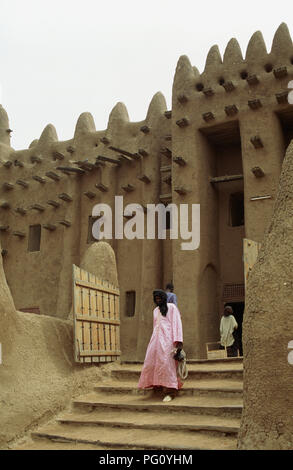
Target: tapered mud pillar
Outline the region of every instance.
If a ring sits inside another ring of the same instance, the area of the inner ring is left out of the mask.
[[[251,272],[248,281],[246,295],[246,304],[243,327],[244,367],[244,407],[238,445],[242,449],[292,449],[293,443],[293,420],[292,416],[293,402],[292,388],[293,374],[293,366],[288,363],[288,344],[293,338],[293,281],[292,258],[293,234],[293,142],[291,142],[283,164],[279,188],[271,222],[262,242],[262,246],[258,259]]]

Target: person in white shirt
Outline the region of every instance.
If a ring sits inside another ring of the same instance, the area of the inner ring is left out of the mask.
[[[233,315],[233,310],[231,306],[226,306],[224,309],[223,315],[221,319],[220,326],[220,338],[221,346],[227,348],[227,353],[228,357],[232,357],[237,356],[237,344],[234,337],[233,332],[239,327]]]

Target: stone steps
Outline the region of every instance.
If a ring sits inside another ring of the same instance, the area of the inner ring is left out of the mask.
[[[102,409],[130,410],[140,412],[160,412],[167,413],[171,411],[180,415],[185,413],[194,414],[205,414],[217,416],[233,416],[240,417],[242,410],[242,400],[238,398],[208,397],[203,396],[201,397],[178,397],[171,402],[163,403],[161,398],[153,396],[152,397],[127,394],[118,396],[116,394],[104,395],[92,392],[72,401],[75,409],[93,410]]]
[[[217,380],[211,379],[209,380],[193,381],[187,380],[182,389],[178,392],[178,396],[190,395],[195,396],[201,395],[225,397],[237,397],[241,398],[243,393],[243,384],[241,381],[231,380]],[[113,380],[99,384],[94,387],[94,391],[100,394],[122,394],[124,393],[138,395],[144,395],[153,396],[153,389],[137,389],[137,381],[126,381],[122,383],[118,380]]]
[[[57,420],[61,424],[74,424],[82,426],[92,425],[96,425],[113,428],[114,427],[124,429],[129,428],[138,429],[161,430],[186,431],[206,431],[214,435],[228,434],[235,435],[238,433],[240,420],[238,418],[214,417],[203,415],[186,415],[182,421],[178,419],[177,414],[171,413],[167,414],[158,412],[141,413],[138,421],[136,412],[132,411],[123,412],[123,410],[103,410],[98,412],[94,411],[90,413],[78,413],[77,411],[61,415]]]
[[[204,450],[226,449],[231,449],[235,448],[236,442],[236,437],[228,435],[224,438],[211,435],[201,432],[195,432],[178,430],[155,429],[151,433],[149,429],[125,428],[108,428],[104,426],[94,425],[89,425],[83,426],[72,424],[67,424],[55,423],[46,426],[32,433],[32,438],[63,442],[102,446],[109,449],[122,448],[126,449],[179,450],[201,449]]]
[[[102,449],[106,450],[117,449],[188,450],[192,449],[213,450],[236,449],[242,409],[243,375],[243,366],[241,358],[228,358],[230,359],[208,361],[190,360],[188,364],[189,375],[177,397],[170,402],[163,402],[161,393],[150,390],[139,390],[137,386],[142,364],[138,363],[126,363],[114,365],[110,373],[88,393],[72,400],[71,407],[67,412],[63,412],[53,421],[31,433],[31,439],[27,442],[19,445],[17,449],[44,449],[48,450],[67,449]]]

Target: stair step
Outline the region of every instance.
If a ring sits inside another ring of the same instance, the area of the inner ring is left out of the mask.
[[[206,397],[207,396],[193,397],[186,396],[178,397],[171,402],[163,403],[161,398],[149,397],[142,395],[108,395],[102,396],[93,392],[73,401],[73,407],[81,407],[89,409],[112,409],[144,411],[172,412],[181,413],[205,414],[221,416],[225,415],[240,416],[242,411],[242,400],[238,398]]]
[[[196,367],[188,366],[188,378],[192,380],[198,380],[210,378],[216,378],[220,380],[227,379],[234,379],[239,381],[243,379],[243,370],[242,366],[237,365],[237,367],[227,368],[219,368],[210,366],[209,368],[205,367],[200,367],[200,365],[196,365]],[[130,379],[137,379],[138,381],[141,371],[141,367],[133,366],[132,368],[128,366],[127,368],[112,369],[111,373],[111,377],[118,379],[124,382]]]
[[[137,412],[124,413],[118,410],[116,412],[104,410],[99,412],[95,411],[90,413],[82,414],[75,413],[65,414],[59,417],[57,421],[64,424],[89,425],[96,425],[108,427],[157,430],[194,431],[206,431],[213,434],[219,435],[219,433],[230,434],[237,434],[240,426],[240,419],[234,418],[213,417],[202,415],[189,415],[185,414],[179,421],[177,415],[172,413],[168,414],[164,413],[143,413],[138,417]]]
[[[201,395],[233,397],[234,396],[242,397],[243,389],[243,383],[240,381],[225,380],[219,381],[213,379],[202,381],[192,381],[187,379],[182,388],[179,392],[178,396],[187,395]],[[138,389],[137,385],[137,381],[129,381],[121,383],[119,380],[112,380],[95,386],[94,389],[97,393],[118,394],[127,393],[145,395],[155,394],[152,389]]]
[[[139,429],[126,429],[106,428],[103,426],[80,426],[56,424],[52,424],[43,427],[38,431],[32,433],[33,437],[39,439],[46,439],[62,442],[73,442],[81,444],[93,444],[113,449],[118,447],[126,449],[155,449],[188,450],[193,449],[197,450],[236,449],[236,445],[237,439],[227,435],[224,440],[222,437],[211,436],[200,432],[193,433],[189,431],[178,431],[155,430],[151,433],[149,430]]]

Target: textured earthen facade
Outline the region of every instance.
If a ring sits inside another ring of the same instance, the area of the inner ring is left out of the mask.
[[[255,33],[250,39],[244,59],[236,39],[229,41],[222,59],[217,46],[213,46],[208,54],[204,71],[201,75],[185,55],[179,58],[173,85],[172,111],[168,111],[164,97],[158,92],[152,99],[145,120],[130,123],[126,107],[119,102],[111,112],[106,130],[97,131],[91,113],[84,113],[79,117],[73,139],[59,142],[54,126],[49,123],[38,140],[34,140],[28,149],[15,151],[10,146],[10,131],[7,113],[1,107],[0,120],[1,162],[0,181],[1,241],[5,274],[17,310],[29,310],[64,319],[70,315],[72,300],[72,264],[80,265],[87,250],[92,243],[90,218],[94,204],[105,202],[114,209],[114,196],[124,195],[124,204],[137,203],[145,206],[150,203],[201,204],[200,248],[193,251],[181,250],[181,239],[175,240],[108,240],[115,253],[121,297],[121,339],[122,359],[143,359],[152,327],[152,290],[173,280],[183,319],[185,349],[189,357],[205,358],[205,342],[218,340],[220,314],[226,301],[239,308],[240,321],[244,303],[243,237],[261,242],[272,215],[282,164],[288,144],[293,136],[293,107],[288,102],[288,83],[293,77],[293,50],[292,41],[286,25],[282,24],[275,34],[271,51],[267,52],[261,32]],[[126,309],[127,292],[135,292],[135,312],[132,317]]]

